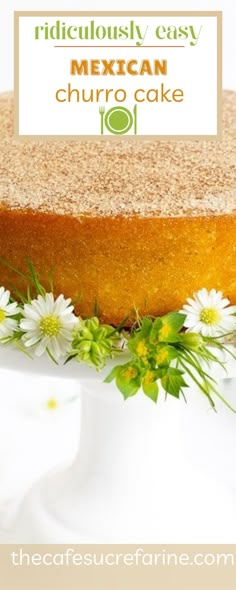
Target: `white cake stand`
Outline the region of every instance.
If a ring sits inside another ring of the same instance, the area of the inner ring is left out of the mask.
[[[78,390],[81,401],[80,445],[74,464],[65,470],[48,476],[32,488],[21,506],[17,517],[6,532],[5,543],[223,543],[236,543],[236,478],[235,471],[236,449],[236,416],[220,403],[218,414],[209,409],[206,399],[192,387],[188,391],[188,404],[170,397],[165,403],[162,393],[157,406],[141,393],[125,402],[114,385],[103,384],[103,378],[107,375],[109,368],[100,373],[74,362],[63,367],[56,367],[47,359],[33,361],[16,351],[1,347],[0,352],[0,366],[13,371],[31,375],[32,381],[42,375],[57,379],[61,377],[65,380],[67,392]],[[236,404],[236,361],[227,361],[228,378],[220,381],[220,390],[231,403]]]

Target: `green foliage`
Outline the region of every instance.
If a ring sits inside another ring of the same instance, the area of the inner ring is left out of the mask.
[[[17,289],[15,287],[13,291],[18,301],[18,305],[22,305],[22,306],[26,303],[30,303],[33,297],[40,295],[45,296],[46,294],[46,290],[41,282],[34,266],[30,260],[26,258],[26,266],[29,273],[24,273],[11,264],[2,257],[0,257],[0,263],[7,267],[14,272],[23,279],[26,283],[26,290],[27,296]],[[52,274],[50,271],[49,276],[49,281],[52,293],[53,291],[53,281]],[[34,290],[32,295],[31,290]],[[13,302],[14,300],[12,297],[11,299]]]
[[[187,385],[183,377],[183,371],[177,368],[170,366],[173,361],[178,360],[181,352],[177,346],[180,342],[180,331],[184,322],[185,316],[176,312],[167,314],[161,318],[152,319],[145,317],[139,323],[138,329],[133,331],[127,339],[127,347],[131,354],[131,361],[125,365],[115,367],[106,380],[108,382],[115,379],[117,387],[126,398],[135,395],[141,386],[145,395],[156,402],[158,398],[159,385],[160,383],[165,392],[178,398],[182,390]]]
[[[127,334],[127,347],[130,353],[130,361],[124,365],[115,366],[104,382],[109,383],[114,380],[125,399],[136,394],[141,387],[145,395],[156,402],[160,385],[166,394],[179,398],[181,394],[185,398],[184,392],[189,385],[186,380],[195,382],[199,389],[208,399],[211,406],[215,409],[215,405],[212,396],[216,394],[231,410],[236,411],[219,395],[216,382],[212,376],[208,374],[207,369],[211,363],[224,365],[212,351],[212,347],[222,351],[225,347],[219,340],[212,338],[206,338],[196,333],[187,333],[183,331],[185,317],[183,313],[174,312],[158,318],[153,319],[146,317],[138,321],[138,328]]]
[[[178,398],[182,395],[185,399],[184,391],[188,388],[191,381],[196,384],[200,392],[206,396],[211,406],[215,409],[213,396],[217,397],[229,408],[236,413],[235,409],[221,396],[214,378],[212,367],[217,364],[225,367],[214,351],[226,351],[235,358],[230,349],[225,346],[221,337],[216,338],[204,337],[199,334],[185,331],[184,324],[186,316],[180,312],[172,312],[160,317],[155,318],[145,317],[141,319],[137,316],[137,322],[130,331],[123,331],[127,318],[116,328],[101,323],[98,317],[99,309],[96,301],[94,308],[94,317],[83,320],[79,318],[78,327],[74,331],[71,349],[66,362],[74,359],[94,367],[98,370],[103,368],[108,360],[126,349],[126,362],[128,349],[128,362],[115,366],[105,380],[106,384],[114,381],[125,399],[134,396],[141,388],[145,395],[157,403],[160,386],[166,394]],[[23,273],[0,257],[0,262],[18,274],[26,282],[26,288],[24,294],[15,288],[13,292],[18,302],[18,307],[22,310],[25,303],[30,303],[34,297],[40,295],[45,298],[46,291],[31,261],[27,260],[27,273]],[[20,320],[22,316],[21,312],[14,317],[19,323],[18,328],[11,337],[0,338],[2,344],[13,344],[19,349],[28,354],[22,342],[23,332],[20,328]],[[50,290],[53,294],[53,278],[51,273],[49,277]],[[15,297],[11,297],[11,302],[15,301]]]
[[[82,361],[99,369],[103,368],[105,366],[107,358],[112,358],[116,352],[120,352],[118,346],[120,339],[118,332],[111,326],[100,323],[97,317],[84,320],[80,319],[79,323],[79,327],[75,330],[72,345],[72,349],[68,359],[69,361],[73,358],[80,362]]]
[[[179,398],[180,393],[183,387],[187,387],[188,386],[183,378],[184,372],[176,368],[169,367],[165,374],[161,379],[161,383],[164,390],[175,397]]]

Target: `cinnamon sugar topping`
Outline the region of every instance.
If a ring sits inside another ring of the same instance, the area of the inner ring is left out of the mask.
[[[160,141],[156,140],[140,141],[77,141],[18,142],[13,136],[13,94],[7,94],[0,96],[0,206],[8,209],[40,211],[78,217],[83,215],[96,216],[131,216],[136,215],[144,217],[209,216],[236,212],[236,92],[224,91],[223,96],[223,141]]]

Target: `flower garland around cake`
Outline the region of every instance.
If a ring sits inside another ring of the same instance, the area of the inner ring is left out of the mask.
[[[27,261],[28,271],[26,275],[2,260],[8,266],[22,277],[27,282],[26,295],[13,289],[14,295],[2,286],[0,290],[0,341],[2,345],[12,344],[31,357],[46,354],[56,363],[73,361],[82,362],[99,370],[105,367],[108,360],[115,357],[120,359],[106,378],[104,383],[109,383],[114,380],[117,387],[126,399],[136,394],[141,388],[145,395],[156,402],[160,388],[168,395],[186,398],[185,394],[191,380],[196,384],[200,392],[206,396],[212,408],[215,408],[214,397],[218,398],[236,413],[235,409],[222,397],[217,387],[217,382],[213,376],[215,365],[225,367],[224,355],[229,354],[235,359],[232,348],[225,343],[226,336],[231,335],[236,331],[236,306],[230,305],[230,301],[214,289],[208,291],[204,287],[188,299],[182,310],[168,313],[160,317],[139,317],[138,312],[133,326],[129,331],[125,326],[127,318],[117,328],[101,323],[98,316],[83,319],[75,315],[73,302],[62,294],[54,297],[52,280],[50,292],[46,292],[32,263]]]

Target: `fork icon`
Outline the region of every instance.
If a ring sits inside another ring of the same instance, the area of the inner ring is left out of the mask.
[[[104,118],[105,108],[104,106],[100,106],[99,109],[99,111],[101,119],[100,123],[101,125],[101,133],[103,136],[104,132]]]

